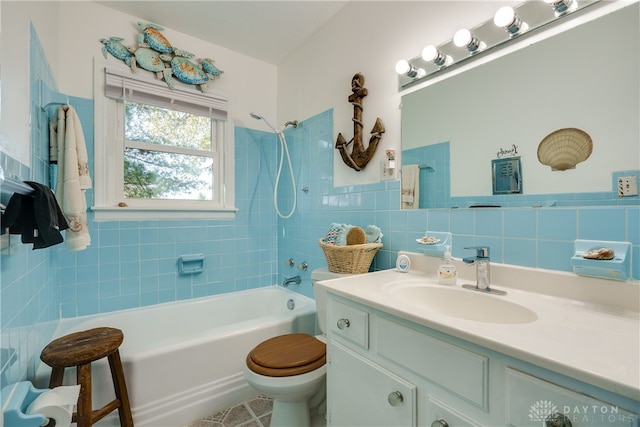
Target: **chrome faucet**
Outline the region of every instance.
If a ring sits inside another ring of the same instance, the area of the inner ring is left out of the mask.
[[[466,247],[463,249],[476,250],[476,257],[467,257],[463,258],[463,262],[468,265],[472,265],[475,264],[476,268],[476,284],[475,288],[471,285],[463,285],[463,287],[471,289],[499,294],[506,294],[501,291],[494,290],[490,288],[490,247],[477,246],[479,247]]]
[[[299,285],[301,282],[301,278],[299,275],[294,277],[286,278],[284,279],[283,284],[284,287],[288,287],[289,285],[294,284]]]

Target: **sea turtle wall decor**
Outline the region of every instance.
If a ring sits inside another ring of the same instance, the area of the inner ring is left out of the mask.
[[[174,49],[171,44],[160,31],[164,31],[164,28],[158,25],[151,23],[144,24],[144,23],[138,21],[137,25],[141,32],[138,36],[138,44],[146,43],[153,49],[161,53],[172,53]]]
[[[155,73],[158,79],[164,79],[170,89],[174,89],[171,67],[165,62],[167,59],[164,54],[162,54],[148,47],[139,47],[133,51],[134,57],[134,65],[131,71],[136,72],[136,66],[141,68],[147,71]]]
[[[134,54],[123,44],[121,42],[124,38],[115,37],[111,37],[108,39],[100,39],[100,42],[104,45],[102,49],[103,56],[107,59],[107,53],[109,53],[116,58],[124,61],[135,73],[135,66],[132,62],[132,59],[134,59]]]
[[[125,39],[118,37],[114,37],[99,39],[103,45],[102,52],[106,60],[109,54],[125,63],[134,74],[138,68],[154,73],[156,78],[164,80],[170,89],[174,89],[174,80],[198,87],[201,92],[206,92],[208,88],[208,82],[221,77],[224,72],[214,65],[214,59],[207,58],[196,60],[192,59],[195,55],[184,50],[175,48],[161,32],[165,29],[157,24],[136,22],[140,32],[137,37],[137,47],[127,47],[121,42]]]
[[[207,82],[210,78],[216,78],[212,75],[209,75],[202,69],[200,65],[195,63],[190,60],[194,55],[188,52],[176,49],[173,58],[169,58],[172,74],[178,80],[186,84],[197,85],[202,92],[206,92],[208,88]]]

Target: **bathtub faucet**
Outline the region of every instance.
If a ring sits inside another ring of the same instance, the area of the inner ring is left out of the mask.
[[[299,285],[301,282],[301,277],[299,276],[293,276],[295,277],[286,278],[284,279],[283,284],[284,287],[288,287],[289,285],[294,284]]]

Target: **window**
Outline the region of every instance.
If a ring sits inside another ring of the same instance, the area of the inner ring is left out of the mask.
[[[232,218],[236,210],[233,206],[233,134],[227,131],[228,115],[228,103],[226,99],[209,93],[199,93],[195,87],[183,85],[184,89],[176,87],[171,91],[163,81],[152,80],[147,76],[133,76],[106,68],[104,73],[96,73],[103,84],[96,92],[95,107],[95,203],[93,207],[96,220],[124,220],[186,218]]]

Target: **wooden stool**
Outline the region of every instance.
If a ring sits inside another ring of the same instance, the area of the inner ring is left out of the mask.
[[[54,388],[62,384],[65,368],[75,366],[77,370],[77,383],[81,386],[77,406],[77,411],[73,415],[72,421],[77,423],[77,427],[89,427],[116,409],[118,409],[121,427],[134,427],[133,420],[118,348],[124,340],[122,331],[114,328],[102,327],[70,334],[55,340],[48,344],[43,350],[40,357],[43,362],[52,367],[49,388]],[[100,409],[92,410],[92,393],[91,362],[108,357],[116,398]]]

